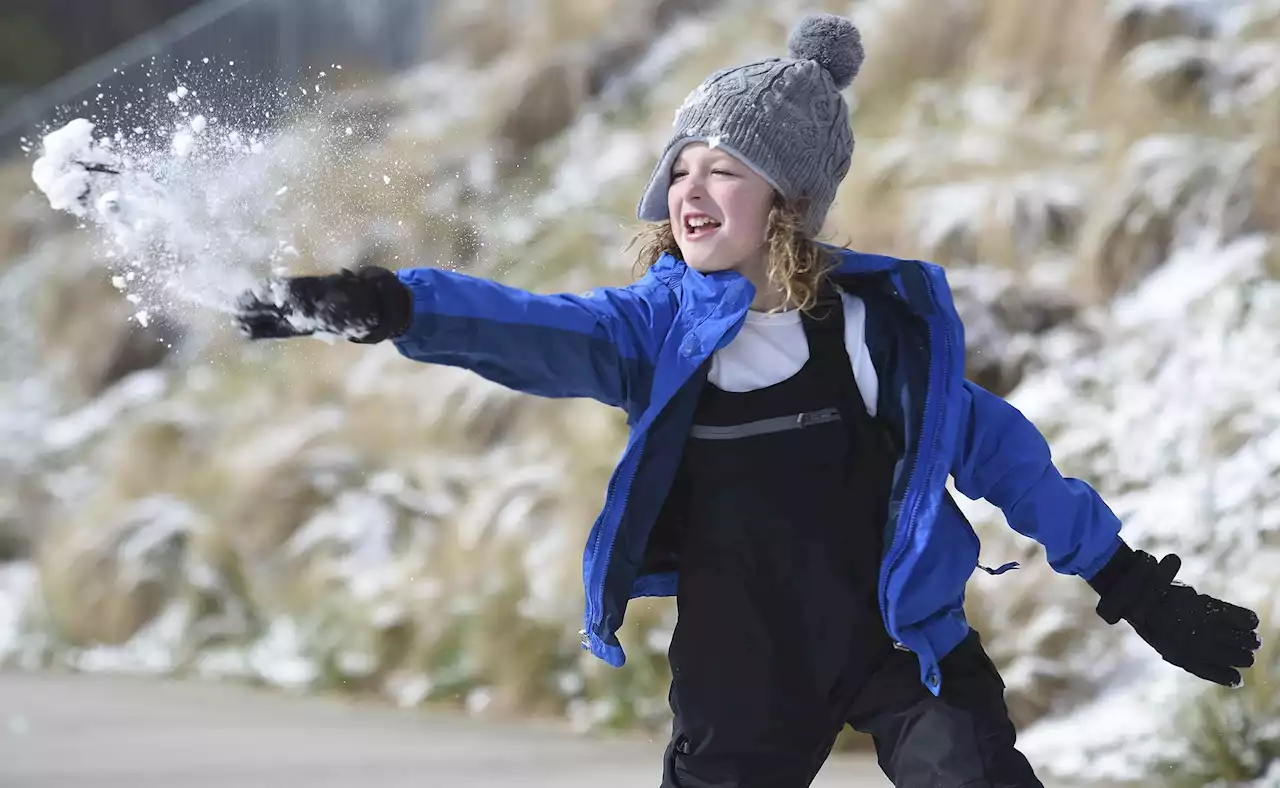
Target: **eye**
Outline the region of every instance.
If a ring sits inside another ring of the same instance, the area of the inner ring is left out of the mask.
[[[724,175],[732,177],[736,177],[736,173],[732,172],[732,171],[720,168],[712,169],[712,174]]]
[[[687,172],[683,170],[676,170],[671,173],[671,178],[673,182],[685,176]]]

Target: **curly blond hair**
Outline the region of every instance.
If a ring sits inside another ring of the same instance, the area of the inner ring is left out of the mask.
[[[766,270],[769,281],[780,288],[785,295],[784,306],[808,311],[816,305],[819,286],[834,261],[832,254],[803,233],[804,211],[798,206],[788,204],[779,197],[775,201],[768,218],[766,238],[767,252]],[[635,276],[642,276],[666,252],[680,259],[681,255],[670,220],[649,225],[636,234],[628,248],[639,242],[641,246],[635,264]]]

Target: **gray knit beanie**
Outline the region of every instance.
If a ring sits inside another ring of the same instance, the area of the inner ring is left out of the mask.
[[[671,181],[671,169],[682,148],[693,141],[723,148],[757,172],[788,201],[807,200],[804,229],[810,237],[819,233],[840,183],[848,172],[854,145],[847,104],[839,92],[852,83],[864,59],[860,33],[850,20],[830,14],[817,14],[804,17],[790,33],[787,58],[770,58],[714,72],[687,97],[675,115],[674,132],[639,203],[637,214],[640,220],[657,222],[668,220],[667,194]]]

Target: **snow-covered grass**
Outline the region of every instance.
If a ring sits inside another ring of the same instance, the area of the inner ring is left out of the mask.
[[[1122,520],[1129,543],[1161,555],[1172,550],[1185,559],[1180,579],[1240,604],[1265,606],[1277,585],[1277,470],[1272,445],[1280,427],[1270,394],[1280,383],[1280,365],[1267,362],[1280,352],[1274,307],[1280,288],[1263,270],[1267,241],[1254,235],[1224,247],[1209,242],[1180,252],[1129,294],[1093,317],[1106,341],[1098,346],[1066,330],[1043,346],[1048,365],[1028,378],[1009,398],[1049,436],[1060,469],[1094,484]],[[1022,743],[1049,771],[1112,779],[1140,779],[1169,741],[1161,732],[1170,702],[1199,690],[1204,683],[1163,662],[1124,625],[1108,629],[1094,613],[1091,592],[1077,580],[1052,576],[1034,544],[1013,534],[988,505],[963,502],[980,528],[987,563],[1023,559],[1022,578],[977,578],[972,585],[987,619],[996,623],[992,651],[1010,678],[1011,704],[1052,711],[1048,720],[1028,730]]]

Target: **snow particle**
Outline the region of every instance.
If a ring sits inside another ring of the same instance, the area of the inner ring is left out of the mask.
[[[190,132],[182,131],[174,135],[172,145],[175,155],[180,158],[184,158],[188,157],[195,146],[195,138]]]

